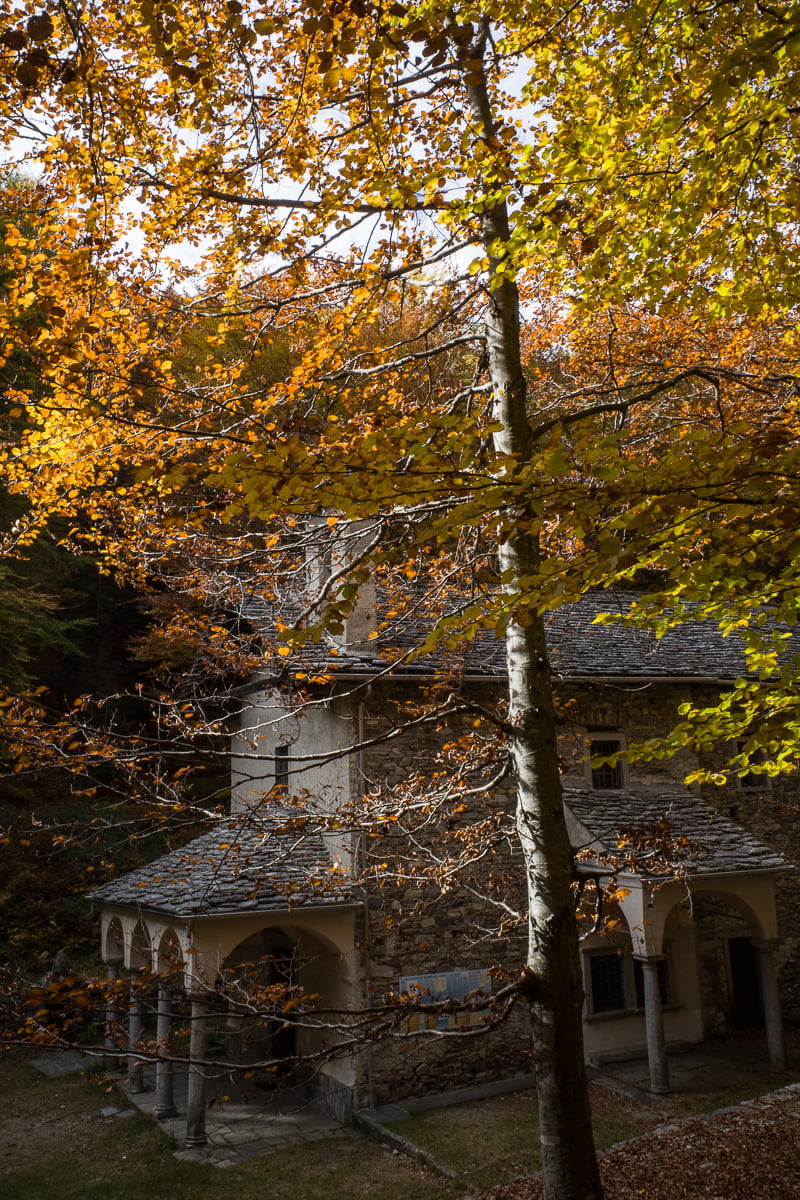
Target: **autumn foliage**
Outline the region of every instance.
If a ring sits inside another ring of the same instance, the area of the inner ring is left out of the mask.
[[[211,701],[254,667],[337,633],[369,578],[423,581],[429,629],[405,655],[452,654],[487,629],[507,639],[510,703],[491,717],[517,774],[518,826],[528,864],[532,966],[551,980],[550,1010],[531,1003],[536,1034],[546,1041],[554,1007],[573,1014],[578,987],[575,928],[552,933],[551,914],[570,910],[572,860],[560,808],[553,707],[540,614],[588,589],[621,581],[645,588],[631,619],[664,626],[700,614],[744,635],[750,671],[714,710],[683,712],[673,738],[644,752],[743,734],[775,770],[792,770],[798,727],[793,664],[782,652],[796,616],[798,474],[795,185],[797,12],[751,1],[700,11],[688,3],[374,3],[370,0],[89,3],[27,3],[0,16],[0,132],[9,160],[29,158],[36,175],[19,213],[19,177],[7,173],[0,333],[4,361],[23,353],[26,367],[6,383],[2,467],[7,489],[25,503],[4,536],[8,555],[20,554],[46,532],[152,596],[149,610],[164,623],[138,644],[156,663],[152,714],[123,735],[84,700],[69,716],[51,718],[34,696],[5,702],[18,758],[40,768],[63,756],[86,777],[104,760],[165,792],[183,777],[164,760],[219,746],[223,728]],[[304,608],[288,585],[308,551],[310,520],[316,537],[357,526],[363,543],[331,589]],[[582,1162],[591,1163],[579,1048],[567,1073],[575,1090],[553,1088],[552,1060],[541,1060],[545,1144],[564,1144],[565,1121],[584,1111]],[[550,1166],[552,1196],[599,1196],[596,1173],[557,1183],[567,1161]],[[243,600],[256,595],[277,613],[268,633],[240,621]],[[395,612],[411,611],[417,599],[396,585]],[[429,719],[448,708],[437,694]]]

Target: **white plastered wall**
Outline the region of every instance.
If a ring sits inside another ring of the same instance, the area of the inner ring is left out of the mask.
[[[686,1042],[693,1044],[702,1041],[703,1033],[701,998],[695,951],[695,929],[688,906],[677,904],[666,916],[660,930],[659,953],[665,952],[668,960],[670,984],[670,1002],[663,1009],[664,1032],[667,1043]],[[596,1060],[624,1056],[628,1053],[643,1053],[647,1047],[644,1010],[605,1013],[593,1015],[587,1010],[584,1021],[584,1041],[587,1058]],[[625,929],[614,939],[600,933],[584,940],[581,947],[584,951],[585,991],[589,997],[589,956],[592,951],[606,952],[617,948],[631,960],[633,954],[642,952],[636,946],[634,928],[630,937]]]
[[[274,749],[281,744],[290,746],[291,770],[288,792],[301,802],[303,810],[328,816],[338,811],[350,798],[350,778],[349,757],[340,753],[356,739],[355,724],[350,718],[346,702],[337,699],[311,704],[299,711],[282,702],[280,693],[265,690],[254,694],[240,714],[239,727],[231,739],[232,809],[233,814],[275,799]],[[323,835],[332,859],[348,871],[352,852],[350,835],[327,832]]]

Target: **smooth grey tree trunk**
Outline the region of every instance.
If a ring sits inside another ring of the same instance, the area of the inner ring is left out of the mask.
[[[525,611],[524,622],[511,620],[506,636],[509,695],[510,748],[517,780],[517,828],[524,859],[529,905],[528,999],[532,1021],[544,1193],[546,1200],[601,1200],[602,1192],[592,1134],[582,1030],[583,989],[573,889],[574,865],[564,814],[557,752],[555,712],[543,621],[535,611]],[[530,458],[532,437],[521,358],[519,293],[515,283],[503,273],[502,253],[509,240],[509,218],[504,201],[488,208],[482,216],[482,242],[490,263],[486,331],[495,418],[502,428],[494,435],[498,453],[514,456],[523,470]],[[514,597],[524,580],[535,577],[539,563],[539,542],[535,533],[536,495],[520,493],[516,527],[498,549],[504,589]],[[486,45],[485,31],[479,30],[473,43],[459,52],[466,65],[464,75],[477,156],[495,156],[493,143],[495,127],[485,73],[476,66],[483,61]],[[448,32],[457,33],[454,22]]]

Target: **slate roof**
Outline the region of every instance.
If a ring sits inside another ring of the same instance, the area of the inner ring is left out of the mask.
[[[566,808],[584,829],[572,831],[573,840],[583,843],[583,831],[587,832],[593,853],[620,856],[629,855],[632,861],[628,869],[644,875],[672,874],[665,861],[674,852],[676,869],[697,876],[780,870],[787,866],[786,861],[732,820],[728,819],[684,788],[672,786],[621,790],[565,789],[564,797]],[[661,821],[665,850],[661,856],[654,852],[653,833],[657,835]],[[619,843],[624,840],[627,844],[620,848]],[[636,832],[642,835],[640,844]]]
[[[741,639],[734,635],[723,637],[714,621],[687,621],[658,637],[650,630],[624,624],[620,621],[601,625],[594,623],[598,615],[606,613],[624,614],[640,596],[633,592],[591,593],[546,617],[548,645],[554,672],[567,678],[582,676],[594,677],[613,676],[648,678],[699,678],[713,680],[731,680],[744,674],[746,667]]]
[[[239,817],[230,819],[184,846],[89,893],[94,902],[160,913],[176,919],[282,911],[296,907],[327,906],[352,902],[353,895],[342,888],[320,835],[307,831],[289,830],[275,820],[261,821]],[[564,789],[565,806],[572,817],[572,841],[593,851],[585,867],[609,866],[604,857],[630,856],[624,869],[653,878],[682,872],[696,877],[758,871],[776,871],[788,866],[783,858],[685,789],[673,787],[615,791]],[[662,821],[662,837],[668,848],[675,844],[674,867],[664,867],[665,855],[653,854],[653,832]],[[642,845],[637,844],[637,831],[642,833]],[[623,837],[628,845],[618,847]]]
[[[231,818],[184,846],[91,892],[89,898],[98,903],[140,908],[178,918],[269,912],[302,906],[326,906],[353,899],[337,885],[339,878],[319,833],[286,829],[289,822],[274,818],[264,822],[241,816]]]
[[[625,614],[640,595],[632,591],[593,592],[544,616],[553,674],[564,680],[581,678],[692,679],[725,682],[747,674],[742,640],[734,634],[724,638],[714,621],[688,620],[658,638],[652,631],[617,622],[595,625],[596,618],[603,613]],[[407,613],[387,623],[373,642],[349,646],[330,640],[304,646],[289,658],[274,658],[266,665],[274,670],[276,682],[298,671],[339,675],[370,675],[391,670],[393,676],[424,676],[447,670],[500,679],[505,676],[505,645],[491,630],[479,630],[474,640],[407,661],[405,655],[423,642],[434,618],[421,602]],[[265,605],[250,601],[246,613],[252,623],[267,631],[270,620]]]

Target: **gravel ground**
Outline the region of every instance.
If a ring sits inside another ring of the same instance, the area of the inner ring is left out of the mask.
[[[796,1084],[758,1099],[702,1117],[693,1117],[661,1127],[633,1141],[622,1144],[601,1155],[601,1170],[606,1200],[797,1200],[800,1196],[800,1085]],[[484,1193],[480,1200],[542,1200],[540,1179],[527,1177]]]

